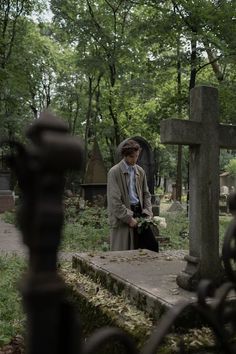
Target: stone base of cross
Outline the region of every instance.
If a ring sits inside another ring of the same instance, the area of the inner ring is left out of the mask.
[[[189,165],[189,221],[190,225],[189,232],[190,237],[189,250],[189,255],[185,258],[187,262],[186,268],[177,278],[177,284],[181,287],[188,290],[195,290],[198,284],[201,279],[209,279],[214,281],[218,284],[222,281],[223,275],[219,253],[219,197],[220,193],[219,178],[219,158],[220,148],[236,149],[236,126],[219,124],[218,93],[216,88],[204,86],[199,86],[191,90],[190,97],[190,120],[168,119],[161,122],[161,142],[165,144],[189,145],[190,156]]]

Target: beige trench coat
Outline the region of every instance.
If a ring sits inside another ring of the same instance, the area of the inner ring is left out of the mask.
[[[108,216],[109,225],[111,230],[110,237],[110,247],[112,251],[121,250],[130,250],[135,248],[134,241],[133,229],[128,226],[129,222],[134,213],[131,210],[128,190],[129,180],[129,176],[123,159],[119,163],[112,167],[108,173],[107,190]],[[148,189],[145,171],[138,165],[135,165],[136,183],[136,190],[141,204],[142,212],[152,217],[151,195]]]

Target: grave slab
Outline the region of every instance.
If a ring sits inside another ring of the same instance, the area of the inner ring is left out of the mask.
[[[141,310],[149,314],[156,319],[160,318],[164,312],[181,301],[196,301],[195,293],[187,291],[179,287],[176,283],[176,277],[181,270],[184,264],[184,257],[186,253],[182,251],[178,253],[169,251],[157,253],[147,250],[132,250],[130,251],[119,251],[94,253],[77,253],[73,258],[73,267],[77,269],[80,273],[88,275],[95,281],[99,281],[103,286],[113,293],[119,295],[123,294],[126,297]]]

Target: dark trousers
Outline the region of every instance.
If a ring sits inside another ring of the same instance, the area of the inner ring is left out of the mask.
[[[134,248],[137,249],[141,248],[142,249],[148,249],[157,252],[159,252],[159,245],[153,233],[152,227],[148,227],[145,231],[140,234],[137,232],[137,228],[133,228],[134,238]],[[139,204],[134,204],[136,205],[131,205],[131,209],[133,212],[133,217],[136,218],[143,216],[142,213],[141,205]]]
[[[133,212],[133,218],[137,218],[141,216],[141,207],[140,203],[136,203],[138,204],[131,204],[131,209]],[[133,228],[134,242],[134,249],[138,249],[139,247],[139,240],[138,235],[139,237],[137,230],[137,228]]]
[[[131,204],[131,209],[133,212],[133,217],[136,218],[141,217],[141,212],[142,212],[140,203],[136,204]]]

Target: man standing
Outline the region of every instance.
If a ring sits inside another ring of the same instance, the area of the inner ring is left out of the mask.
[[[121,153],[123,158],[119,163],[112,167],[108,173],[107,192],[108,214],[110,229],[110,247],[112,251],[125,250],[129,250],[138,248],[137,221],[134,217],[141,216],[152,217],[151,195],[148,189],[146,175],[144,170],[140,166],[136,164],[141,150],[140,145],[135,141],[130,139],[121,147]]]

